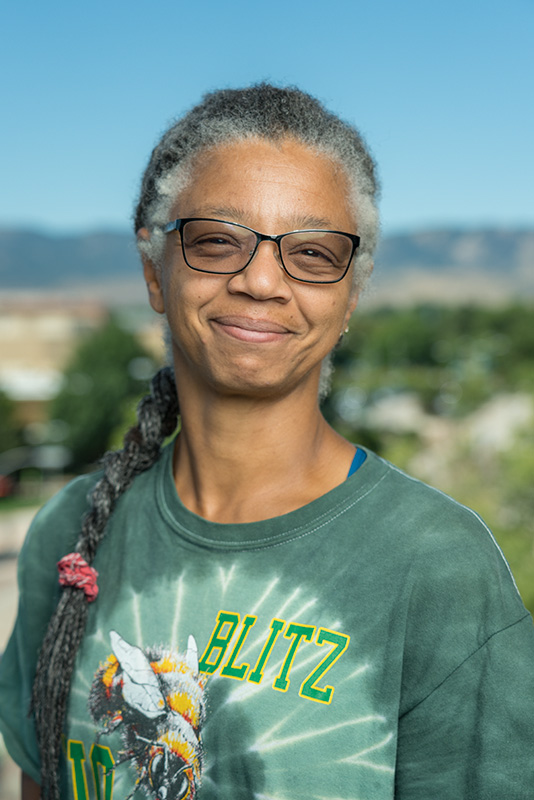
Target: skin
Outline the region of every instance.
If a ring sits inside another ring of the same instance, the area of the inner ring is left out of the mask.
[[[21,796],[22,800],[39,800],[40,796],[40,788],[38,784],[31,778],[26,774],[22,772],[21,787]]]
[[[340,283],[319,286],[294,281],[284,272],[277,259],[276,244],[264,241],[246,271],[233,275],[211,275],[194,271],[184,263],[178,234],[170,234],[161,269],[146,259],[144,269],[151,306],[169,322],[183,428],[175,445],[174,472],[178,495],[189,510],[216,522],[249,522],[273,517],[297,509],[329,491],[345,479],[355,448],[331,429],[321,415],[317,400],[321,362],[335,345],[357,303],[350,271]],[[259,139],[227,145],[203,154],[194,169],[191,182],[176,200],[169,218],[201,216],[230,220],[273,235],[297,229],[318,227],[357,233],[357,223],[351,210],[345,176],[332,161],[293,140],[275,144]],[[140,237],[149,237],[148,230],[140,230]]]

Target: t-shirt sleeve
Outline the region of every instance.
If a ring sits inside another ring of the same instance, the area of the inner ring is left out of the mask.
[[[429,798],[483,800],[532,800],[534,793],[534,635],[531,616],[527,614],[523,619],[496,633],[459,666],[432,693],[400,719],[396,779],[396,799],[401,800],[425,800]]]
[[[63,555],[73,550],[79,534],[90,479],[82,478],[73,482],[41,509],[30,527],[18,560],[18,578],[19,598],[17,619],[10,639],[0,662],[0,727],[8,752],[21,769],[36,781],[40,781],[39,755],[33,721],[30,715],[30,701],[37,659],[46,629],[59,597],[57,562]]]
[[[524,608],[505,559],[485,525],[480,520],[464,516],[454,520],[458,533],[441,538],[438,525],[424,542],[425,546],[413,585],[411,605],[407,628],[402,697],[399,717],[395,797],[399,800],[460,800],[534,800],[534,628],[530,614]]]

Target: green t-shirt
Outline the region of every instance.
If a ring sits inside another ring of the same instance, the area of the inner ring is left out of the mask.
[[[258,523],[230,525],[211,523],[185,509],[176,494],[169,446],[157,464],[141,476],[119,501],[93,565],[99,572],[99,597],[90,607],[86,633],[76,663],[65,735],[62,796],[71,800],[127,800],[138,782],[135,798],[218,800],[438,800],[525,800],[534,798],[534,628],[518,594],[506,562],[486,526],[476,514],[370,453],[362,467],[340,486],[295,512]],[[17,623],[0,668],[0,714],[7,747],[22,768],[38,782],[39,761],[28,703],[38,649],[58,595],[56,561],[74,547],[94,475],[75,480],[39,512],[19,558],[20,608]]]

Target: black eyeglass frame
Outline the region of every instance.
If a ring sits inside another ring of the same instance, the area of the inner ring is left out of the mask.
[[[188,218],[176,219],[164,226],[163,230],[165,234],[177,231],[180,235],[182,253],[187,266],[194,270],[208,274],[230,275],[239,273],[246,269],[256,254],[259,244],[264,241],[271,241],[277,244],[281,265],[286,274],[292,279],[300,282],[316,284],[331,284],[339,282],[346,276],[351,264],[356,250],[360,243],[360,236],[343,231],[323,229],[306,229],[291,231],[278,235],[271,235],[263,234],[244,225],[226,220],[207,218]],[[205,270],[192,266],[187,259],[182,231],[186,223],[197,221],[218,222],[242,228],[256,235],[256,243],[246,264],[239,269],[228,272]],[[296,277],[291,274],[284,263],[281,247],[281,240],[287,236],[300,233],[333,233],[343,235],[351,241],[352,245],[350,256],[343,274],[333,280],[324,281],[308,280]]]

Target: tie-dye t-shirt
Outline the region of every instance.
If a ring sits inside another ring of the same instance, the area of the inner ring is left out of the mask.
[[[62,797],[69,800],[141,798],[207,800],[445,800],[516,800],[534,797],[534,627],[518,596],[510,571],[488,529],[475,514],[369,453],[361,468],[337,488],[295,512],[266,521],[235,525],[210,523],[188,511],[176,496],[170,446],[155,466],[139,477],[119,502],[93,564],[99,572],[99,598],[91,604],[85,637],[77,658],[64,737]],[[28,704],[39,643],[58,595],[56,562],[73,547],[94,475],[73,481],[37,515],[20,557],[20,613],[0,670],[0,707],[5,741],[14,759],[39,782],[39,759]]]

